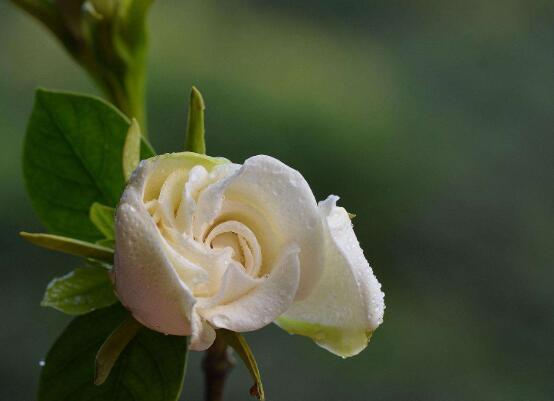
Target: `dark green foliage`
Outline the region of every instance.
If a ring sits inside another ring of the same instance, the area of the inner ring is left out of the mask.
[[[129,125],[129,120],[113,107],[100,99],[89,96],[42,90],[38,90],[24,145],[23,168],[28,192],[35,210],[44,225],[53,233],[90,241],[101,239],[102,235],[89,218],[89,211],[92,204],[98,202],[111,207],[116,206],[124,186],[124,181],[121,160],[124,142]],[[143,143],[142,156],[149,157],[154,153]]]
[[[121,322],[128,316],[128,312],[118,304],[77,318],[71,322],[48,353],[41,376],[38,401],[105,401],[109,400],[128,401],[173,401],[177,399],[181,389],[186,360],[187,346],[186,337],[168,336],[142,328],[120,356],[106,382],[99,387],[94,384],[94,370],[96,353],[106,339]]]

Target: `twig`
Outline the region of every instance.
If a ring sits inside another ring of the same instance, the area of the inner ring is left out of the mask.
[[[202,365],[204,371],[205,383],[205,401],[223,401],[223,397],[225,381],[227,376],[233,367],[233,363],[230,358],[229,351],[227,345],[222,338],[218,336],[210,348],[205,353]]]

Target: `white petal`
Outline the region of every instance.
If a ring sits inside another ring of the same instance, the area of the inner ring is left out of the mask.
[[[205,298],[200,298],[198,304],[198,309],[209,309],[221,304],[228,304],[238,299],[238,298],[252,290],[255,286],[259,284],[262,279],[257,279],[250,276],[246,273],[241,265],[235,262],[230,263],[225,272],[221,281],[221,285],[218,291],[213,297]]]
[[[196,208],[196,199],[199,191],[210,183],[208,177],[208,172],[204,167],[199,165],[192,168],[189,172],[187,181],[183,189],[182,201],[177,212],[176,218],[177,228],[180,232],[186,233],[187,235],[192,236],[192,221]]]
[[[255,330],[267,325],[289,308],[293,300],[298,287],[300,274],[299,269],[299,260],[298,255],[300,250],[296,244],[291,244],[283,251],[280,259],[269,276],[250,291],[235,301],[227,304],[222,304],[206,310],[199,310],[199,314],[217,328],[226,328],[233,331],[240,332]]]
[[[195,308],[194,307],[193,316],[192,333],[190,337],[189,349],[196,351],[203,351],[209,348],[213,343],[216,337],[215,331],[211,325],[202,318],[200,317]]]
[[[252,240],[250,243],[239,235],[239,242],[244,252],[245,262],[248,271],[254,275],[261,276],[268,273],[277,261],[285,241],[276,233],[262,213],[250,205],[225,199],[220,214],[217,219],[219,221],[239,221],[251,231],[256,239],[257,245],[255,244],[251,247]]]
[[[205,244],[210,244],[215,247],[221,247],[221,245],[227,245],[232,248],[237,260],[242,259],[243,264],[247,272],[254,277],[258,276],[261,267],[262,259],[262,253],[261,248],[255,235],[246,225],[234,220],[228,220],[218,224],[210,231],[205,240]],[[217,245],[219,237],[222,240]],[[248,258],[248,264],[246,261]]]
[[[332,196],[319,204],[323,219],[327,224],[326,256],[323,276],[317,287],[307,299],[294,303],[288,311],[275,322],[290,333],[309,336],[321,346],[338,355],[345,357],[355,355],[365,348],[373,331],[382,323],[384,308],[384,296],[381,287],[363,254],[355,235],[347,212],[342,208],[336,206],[337,197]]]
[[[162,224],[172,227],[176,225],[176,215],[175,211],[179,208],[182,196],[182,189],[184,186],[188,177],[188,171],[184,169],[180,169],[174,171],[167,177],[160,190],[160,193],[157,201],[161,215]]]
[[[240,170],[219,184],[218,190],[221,195],[217,210],[225,211],[227,204],[233,205],[244,204],[244,208],[231,212],[240,215],[236,219],[252,229],[261,246],[263,257],[262,274],[269,273],[275,262],[272,257],[276,257],[284,245],[293,242],[301,248],[300,259],[301,273],[297,299],[307,296],[321,275],[323,234],[322,223],[314,196],[309,186],[300,173],[277,160],[268,156],[261,155],[247,159]],[[254,226],[263,226],[270,228],[270,234],[256,230]],[[252,209],[256,213],[250,213],[247,209]],[[212,205],[206,209],[214,210]]]
[[[161,235],[156,225],[163,218],[169,225],[180,195],[172,189],[180,186],[183,174],[178,172],[168,181],[169,176],[177,171],[187,172],[196,165],[200,165],[209,170],[228,161],[186,152],[184,153],[162,155],[143,161],[133,173],[121,199],[116,214],[116,250],[113,276],[119,299],[130,310],[134,317],[146,326],[163,333],[179,335],[190,335],[193,330],[193,309],[196,301],[183,279],[195,281],[205,274],[193,260],[189,263],[182,258],[178,257]],[[161,194],[163,204],[157,201]],[[155,216],[151,216],[147,208],[153,212]],[[168,185],[175,179],[174,186]]]
[[[137,200],[139,196],[135,191],[127,190],[117,211],[116,220],[116,241],[117,245],[114,269],[115,288],[120,300],[125,307],[130,310],[134,317],[144,325],[154,330],[168,334],[181,335],[189,335],[191,331],[190,319],[193,306],[195,301],[191,293],[179,278],[166,254],[166,249],[158,231],[151,217],[141,202]]]
[[[144,201],[147,202],[153,199],[157,199],[160,193],[162,185],[170,174],[176,170],[184,169],[188,171],[198,164],[204,167],[209,171],[216,166],[230,163],[226,159],[220,158],[216,158],[189,152],[183,152],[181,153],[174,153],[161,155],[142,161],[131,177],[130,181],[143,186],[144,196]],[[135,175],[141,175],[141,177],[135,177]]]
[[[231,177],[235,175],[240,168],[240,165],[232,164],[224,164],[216,167],[211,173],[209,179],[213,183],[202,190],[198,198],[195,213],[193,219],[193,237],[199,241],[202,241],[207,229],[219,215],[225,198],[224,193],[229,181]]]
[[[232,249],[228,248],[216,249],[212,249],[188,237],[181,234],[173,229],[163,229],[162,232],[166,240],[170,243],[172,248],[176,251],[187,261],[194,266],[201,268],[205,275],[196,275],[196,279],[192,282],[186,281],[195,296],[206,296],[215,293],[219,287],[221,279],[227,267],[232,260]],[[178,266],[173,265],[179,273],[180,268],[189,270],[189,274],[192,274],[192,269],[188,269],[190,265],[182,263]],[[182,277],[182,272],[178,274]]]

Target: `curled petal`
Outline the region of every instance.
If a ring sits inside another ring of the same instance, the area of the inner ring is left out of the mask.
[[[192,222],[194,213],[196,209],[196,202],[197,194],[203,187],[209,183],[208,174],[207,170],[202,166],[195,166],[190,171],[188,175],[188,179],[184,187],[182,201],[177,212],[176,218],[177,228],[182,232],[192,237]]]
[[[298,287],[300,275],[299,254],[300,250],[295,243],[285,248],[271,274],[248,292],[234,301],[226,304],[222,304],[198,312],[216,328],[224,328],[238,332],[252,331],[267,325],[289,308],[293,300]]]
[[[235,301],[242,296],[252,290],[255,286],[259,284],[262,279],[256,279],[247,274],[242,266],[235,262],[231,262],[227,268],[221,280],[221,284],[219,290],[214,296],[207,298],[203,298],[199,300],[199,308],[204,309],[210,309],[216,307],[217,305],[228,304]]]
[[[261,245],[264,261],[261,273],[269,273],[275,262],[270,255],[277,256],[280,249],[286,244],[294,242],[301,248],[299,257],[301,269],[299,287],[295,298],[300,299],[307,296],[321,275],[323,234],[322,223],[314,196],[308,184],[299,172],[269,156],[259,155],[247,159],[242,167],[236,173],[220,184],[225,201],[220,209],[225,210],[225,204],[241,204],[246,206],[241,209],[248,215],[241,215],[238,220],[250,219],[263,220],[253,222],[251,226],[264,225],[272,228],[271,237],[264,239],[256,232]],[[250,213],[247,209],[252,209],[256,213]]]
[[[229,181],[236,173],[240,169],[240,165],[232,164],[225,164],[216,167],[210,175],[211,185],[207,186],[200,194],[197,201],[193,227],[193,237],[201,241],[206,233],[208,227],[219,215],[225,199],[225,191]]]
[[[185,153],[164,155],[143,161],[133,173],[121,199],[116,214],[116,249],[113,275],[116,291],[120,300],[136,319],[149,328],[164,333],[178,335],[190,335],[193,330],[193,310],[196,300],[186,282],[201,281],[207,274],[192,258],[186,260],[174,251],[162,235],[156,223],[174,219],[169,210],[176,206],[180,194],[173,189],[183,183],[187,172],[195,166],[199,165],[211,170],[217,165],[228,162],[223,159],[218,159],[186,152]]]
[[[384,296],[381,287],[363,254],[355,235],[347,212],[342,208],[336,206],[337,197],[332,196],[318,205],[327,231],[324,272],[322,278],[310,296],[304,300],[294,303],[288,311],[275,322],[289,333],[309,336],[324,348],[343,357],[353,356],[365,348],[373,331],[382,323],[384,308]]]
[[[192,326],[192,333],[190,337],[189,348],[195,351],[203,351],[209,348],[212,344],[216,338],[216,334],[214,328],[205,320],[198,314],[195,307],[193,311]]]
[[[117,247],[115,259],[114,277],[116,291],[120,300],[125,307],[130,310],[134,317],[144,325],[154,330],[173,335],[187,335],[191,333],[190,317],[195,301],[189,289],[182,283],[168,258],[156,227],[143,205],[137,202],[133,202],[131,194],[127,193],[126,199],[118,209],[117,216],[117,223],[119,227],[116,235]]]

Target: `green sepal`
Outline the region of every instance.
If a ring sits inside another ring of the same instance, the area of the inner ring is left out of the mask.
[[[245,338],[239,333],[224,329],[217,330],[217,335],[219,336],[226,342],[228,346],[232,347],[242,360],[251,374],[254,384],[250,389],[250,394],[258,398],[259,400],[264,401],[265,397],[261,376],[254,356]]]
[[[95,360],[98,351],[109,335],[130,315],[119,303],[108,308],[104,308],[76,318],[67,327],[48,353],[42,369],[39,385],[38,401],[58,401],[62,400],[75,401],[107,400],[130,401],[177,401],[181,392],[186,363],[187,342],[185,337],[169,336],[149,330],[143,327],[129,343],[119,357],[105,383],[99,386],[94,384]]]
[[[89,217],[92,222],[96,227],[104,236],[106,240],[113,240],[115,237],[114,232],[115,234],[114,223],[115,209],[112,207],[103,205],[97,202],[92,204],[89,213]]]
[[[35,245],[48,249],[77,256],[101,260],[106,262],[113,263],[113,258],[114,250],[100,245],[71,238],[56,235],[40,233],[33,233],[21,232],[20,236]]]
[[[194,153],[206,154],[204,116],[205,105],[201,94],[197,88],[193,86],[191,92],[190,97],[185,145],[185,151],[196,152]]]
[[[136,168],[140,161],[140,157],[141,133],[139,125],[136,119],[132,119],[132,121],[127,133],[123,150],[122,157],[122,164],[125,180],[128,181],[132,173]]]
[[[82,315],[111,305],[117,302],[117,298],[114,292],[112,283],[109,276],[109,272],[105,268],[91,266],[86,268],[78,268],[64,276],[57,278],[50,282],[47,288],[40,306],[51,307],[70,315]]]
[[[131,316],[128,316],[110,335],[102,345],[97,354],[95,360],[95,373],[94,384],[101,385],[105,382],[120,355],[129,343],[137,334],[142,325]]]

